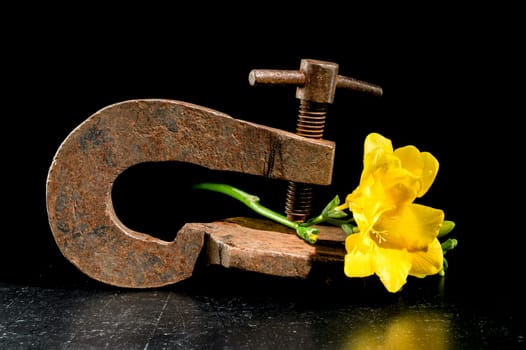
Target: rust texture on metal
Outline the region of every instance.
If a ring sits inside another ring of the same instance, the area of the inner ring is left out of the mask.
[[[317,244],[311,245],[298,238],[294,231],[283,226],[264,219],[242,218],[234,218],[202,225],[207,237],[205,246],[207,263],[221,265],[228,268],[233,268],[276,276],[302,278],[307,278],[315,266],[335,265],[343,272],[343,264],[345,252],[344,243],[346,235],[339,227],[329,226],[317,226],[320,230]]]
[[[312,59],[302,59],[300,63],[300,70],[294,70],[260,69],[254,69],[249,72],[249,84],[252,86],[269,84],[272,85],[293,85],[297,87],[296,92],[296,98],[321,103],[333,103],[335,94],[335,88],[341,88],[368,93],[378,96],[383,95],[383,90],[380,86],[342,75],[338,75],[338,64],[331,62]]]
[[[337,87],[381,96],[383,92],[381,87],[349,77],[338,75],[339,67],[337,63],[311,59],[301,59],[299,71],[289,70],[253,69],[249,74],[249,84],[254,86],[263,84],[282,85],[296,85],[296,98],[300,100],[299,110],[296,133],[304,137],[315,139],[322,139],[324,131],[328,105],[333,103]],[[313,192],[312,184],[292,181],[289,181],[286,197],[285,211],[289,220],[303,222],[310,215]],[[302,159],[298,153],[298,159]]]
[[[49,223],[56,242],[63,255],[88,276],[111,285],[135,288],[156,287],[174,283],[190,276],[205,242],[205,231],[199,226],[186,225],[178,232],[174,242],[163,241],[143,233],[131,230],[122,223],[114,212],[111,196],[113,183],[124,170],[136,164],[148,162],[176,161],[191,163],[215,170],[233,171],[279,179],[325,185],[331,184],[335,149],[333,141],[312,140],[281,130],[239,120],[217,111],[180,101],[156,99],[126,101],[105,107],[88,118],[68,135],[56,153],[48,173],[46,199]]]

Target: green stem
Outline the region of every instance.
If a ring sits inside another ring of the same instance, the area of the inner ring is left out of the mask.
[[[299,223],[288,220],[286,217],[278,213],[263,206],[259,203],[260,197],[248,193],[229,185],[216,183],[201,183],[193,186],[193,188],[209,190],[225,194],[241,202],[259,214],[285,226],[295,230],[299,236],[310,243],[316,242],[318,230],[314,228],[301,227]]]
[[[259,214],[272,220],[295,230],[299,225],[298,223],[290,221],[284,216],[263,206],[259,202],[260,198],[258,196],[252,195],[229,185],[214,183],[200,183],[202,184],[195,185],[194,188],[201,189],[205,189],[225,194],[238,200]]]

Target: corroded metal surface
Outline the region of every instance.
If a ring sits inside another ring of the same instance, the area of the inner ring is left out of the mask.
[[[133,165],[146,162],[176,161],[191,163],[215,170],[233,171],[279,179],[325,185],[331,183],[335,146],[333,142],[321,140],[311,140],[280,130],[235,119],[214,110],[179,101],[146,99],[126,101],[106,107],[94,114],[72,131],[58,149],[48,173],[46,199],[50,226],[56,242],[64,256],[83,272],[93,278],[111,285],[136,288],[154,287],[174,283],[190,276],[204,243],[205,231],[192,225],[183,227],[173,242],[167,242],[128,228],[119,220],[114,211],[111,196],[112,184],[122,172]]]
[[[234,268],[277,276],[303,278],[307,278],[316,265],[323,266],[334,262],[343,271],[343,262],[345,253],[344,242],[346,235],[339,227],[319,226],[320,230],[318,242],[314,246],[298,238],[293,230],[266,220],[258,220],[251,218],[234,218],[228,220],[204,224],[203,231],[207,232],[205,241],[207,262],[230,268]]]
[[[251,86],[267,84],[274,85],[293,85],[297,87],[295,96],[299,99],[319,103],[333,103],[335,95],[336,88],[342,88],[380,96],[383,94],[383,90],[380,86],[363,81],[354,78],[338,75],[338,71],[339,67],[337,63],[312,59],[301,59],[299,70],[254,69],[250,71],[248,79]]]

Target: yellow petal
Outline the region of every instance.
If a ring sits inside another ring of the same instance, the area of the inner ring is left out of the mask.
[[[421,153],[415,146],[409,145],[407,146],[400,147],[394,150],[394,154],[399,158],[401,162],[401,166],[406,169],[412,173],[416,176],[420,177],[422,170],[424,166],[424,161],[421,155]]]
[[[378,172],[382,172],[387,169],[395,167],[400,168],[400,160],[394,155],[391,141],[376,133],[371,133],[366,139],[364,147],[363,169],[360,182],[362,182],[364,178],[371,176]]]
[[[375,272],[380,278],[382,282],[388,291],[393,293],[399,291],[406,282],[411,266],[411,255],[404,250],[392,249],[377,248],[375,256]]]
[[[405,169],[400,168],[390,169],[389,172],[385,173],[381,180],[385,194],[384,195],[389,202],[396,206],[407,204],[413,202],[421,188],[421,182],[419,178],[413,175]]]
[[[374,232],[379,232],[385,240],[381,247],[404,249],[411,251],[426,249],[428,246],[437,236],[444,219],[444,211],[419,204],[409,204],[383,214],[376,223],[373,228]]]
[[[374,200],[370,201],[365,200],[363,201],[354,201],[349,203],[349,209],[353,214],[354,219],[359,227],[361,232],[369,231],[370,229],[382,214],[384,212],[392,208],[381,207],[382,203],[375,202]]]
[[[358,233],[347,236],[346,241],[346,246],[347,254],[345,255],[344,272],[348,277],[364,277],[372,275],[374,272],[372,258],[372,251],[374,248],[368,240],[368,236],[361,233]]]
[[[415,147],[410,145],[398,148],[393,153],[400,159],[402,168],[403,168],[410,172],[416,177],[418,178],[421,185],[417,194],[417,197],[422,197],[429,189],[436,177],[439,167],[439,162],[430,152],[421,152]]]
[[[431,186],[435,179],[437,175],[439,167],[439,162],[432,154],[427,152],[422,152],[422,156],[424,160],[424,166],[421,177],[422,181],[422,187],[420,191],[417,195],[418,197],[422,197],[428,190]]]
[[[374,150],[379,148],[383,150],[388,153],[393,153],[392,141],[388,139],[378,133],[370,133],[366,138],[364,144],[364,155],[368,155],[370,153]]]
[[[443,252],[439,241],[436,238],[428,247],[426,251],[411,252],[411,261],[412,267],[409,274],[418,277],[423,277],[429,275],[433,275],[437,273],[442,269],[443,265]]]
[[[391,153],[386,153],[384,149],[377,148],[369,154],[365,156],[364,161],[364,168],[362,174],[362,178],[373,175],[376,176],[379,174],[381,175],[390,169],[397,168],[401,168],[401,164],[399,159]]]

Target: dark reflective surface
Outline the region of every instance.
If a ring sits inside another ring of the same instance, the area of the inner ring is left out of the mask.
[[[69,274],[68,282],[58,279],[50,284],[53,276],[47,276],[46,283],[23,285],[12,283],[0,283],[1,298],[0,311],[0,349],[31,348],[84,349],[100,348],[123,349],[350,349],[474,349],[517,348],[525,345],[524,317],[509,304],[493,305],[491,300],[485,301],[454,293],[455,288],[449,288],[450,280],[431,277],[422,280],[411,279],[401,292],[396,294],[388,294],[375,278],[351,280],[347,279],[324,281],[320,279],[297,280],[266,276],[214,267],[201,266],[193,277],[178,284],[153,290],[129,290],[107,286],[74,273]]]

